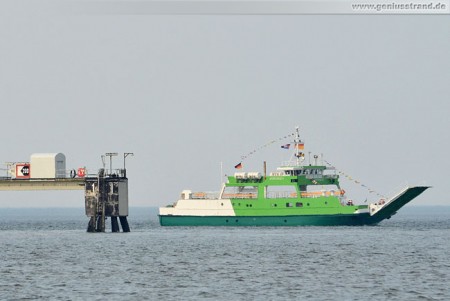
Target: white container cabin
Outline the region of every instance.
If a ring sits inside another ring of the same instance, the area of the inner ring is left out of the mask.
[[[66,178],[66,159],[64,154],[60,153],[36,153],[31,155],[30,162],[30,179],[37,179]]]

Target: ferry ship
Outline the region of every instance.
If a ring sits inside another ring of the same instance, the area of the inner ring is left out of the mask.
[[[171,205],[159,208],[159,219],[161,226],[336,226],[373,225],[391,217],[403,206],[425,191],[430,186],[407,186],[391,198],[378,200],[372,203],[359,205],[354,203],[347,196],[345,190],[341,188],[338,175],[335,168],[318,163],[318,156],[314,156],[314,164],[304,164],[305,156],[303,152],[304,144],[300,138],[299,130],[297,127],[293,144],[294,154],[290,161],[286,162],[274,172],[267,175],[265,163],[263,175],[259,172],[237,172],[232,176],[228,176],[228,180],[218,193],[182,191],[180,199]],[[288,144],[283,148],[288,148],[292,144]],[[242,167],[239,163],[236,168]]]

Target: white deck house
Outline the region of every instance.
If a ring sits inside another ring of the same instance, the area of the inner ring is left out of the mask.
[[[60,153],[37,153],[31,155],[30,162],[30,178],[36,179],[51,178],[66,178],[66,159],[64,154]]]

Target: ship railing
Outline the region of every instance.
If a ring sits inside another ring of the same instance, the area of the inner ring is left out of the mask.
[[[286,191],[270,191],[272,192],[267,192],[266,197],[269,198],[297,198],[297,194],[296,192]]]
[[[283,171],[279,171],[277,172],[272,172],[271,171],[270,176],[286,176],[286,173]]]
[[[225,193],[222,195],[222,199],[229,199],[233,198],[240,199],[256,199],[257,197],[257,193]]]
[[[329,191],[320,191],[306,192],[302,192],[301,195],[302,198],[314,198],[321,197],[326,196],[324,197],[336,196],[340,197],[344,195],[346,191],[342,190],[331,190]]]
[[[191,199],[219,199],[220,193],[218,192],[193,192],[191,195]]]
[[[342,190],[331,190],[329,191],[321,191],[305,192],[301,192],[300,197],[305,198],[329,197],[332,196],[343,197],[346,191]],[[266,198],[297,198],[298,194],[296,192],[286,191],[274,191],[272,192],[267,192]]]

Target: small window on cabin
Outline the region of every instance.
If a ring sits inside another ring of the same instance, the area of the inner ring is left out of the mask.
[[[296,207],[303,207],[303,203],[301,202],[297,202],[296,205]]]
[[[293,203],[286,203],[286,207],[293,207]]]

